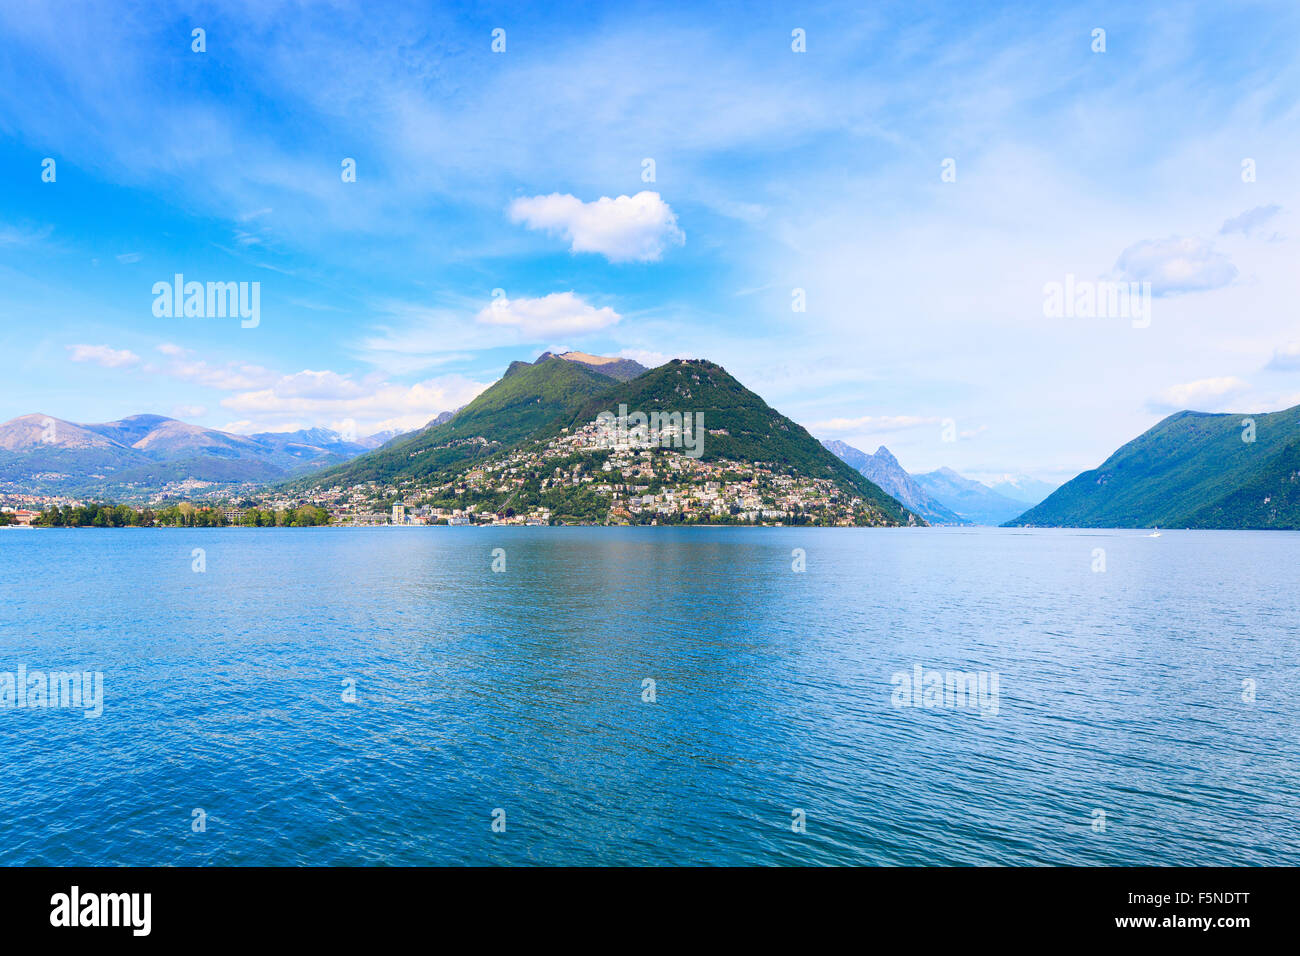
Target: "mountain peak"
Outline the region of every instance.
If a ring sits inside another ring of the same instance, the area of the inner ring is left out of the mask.
[[[579,365],[618,381],[628,381],[648,371],[646,367],[633,360],[625,358],[601,356],[578,351],[567,351],[556,355],[547,351],[538,359],[539,363],[545,358],[555,358]]]
[[[782,415],[716,363],[703,359],[675,359],[626,382],[603,391],[565,417],[556,419],[533,436],[534,442],[544,442],[568,430],[577,430],[596,422],[602,413],[622,407],[642,412],[699,416],[697,427],[704,427],[698,458],[705,462],[729,461],[760,464],[775,474],[825,480],[863,502],[863,506],[879,524],[912,523],[917,519],[869,478],[835,456],[795,422]]]
[[[338,435],[325,428],[294,432],[239,435],[207,428],[157,414],[135,414],[112,422],[80,424],[34,413],[0,424],[0,490],[47,494],[91,494],[138,500],[161,492],[173,484],[194,480],[217,488],[279,480],[299,472],[346,460],[365,446],[341,442]]]
[[[166,416],[150,413],[140,413],[127,416],[122,419],[107,424],[117,425],[128,424],[157,424],[177,420]]]
[[[906,507],[929,522],[939,524],[963,524],[961,517],[930,495],[902,467],[886,446],[880,445],[875,454],[869,455],[841,441],[832,440],[822,442],[827,449]]]
[[[608,374],[585,363],[565,360],[551,352],[543,352],[535,362],[512,361],[504,375],[454,414],[443,413],[417,432],[313,476],[310,483],[353,484],[368,481],[388,481],[398,477],[423,478],[491,454],[514,443],[557,416],[564,414],[617,383]]]
[[[599,356],[579,351],[565,351],[567,352],[559,353],[557,357],[570,361],[575,361],[590,365],[600,365],[614,363],[622,360],[614,357]]]
[[[0,425],[0,450],[12,452],[49,451],[59,448],[69,449],[111,448],[116,444],[112,439],[99,433],[92,428],[43,414],[34,413],[15,418]]]

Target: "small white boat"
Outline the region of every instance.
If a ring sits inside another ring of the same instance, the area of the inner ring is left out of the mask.
[[[1153,538],[1157,538],[1161,536],[1161,533],[1157,527],[1148,537]]]

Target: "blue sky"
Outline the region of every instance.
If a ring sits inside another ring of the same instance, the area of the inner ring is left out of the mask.
[[[417,425],[470,399],[515,360],[560,347],[658,362],[676,356],[713,359],[815,434],[872,449],[886,443],[911,472],[947,465],[978,478],[1018,472],[1057,482],[1076,474],[1176,408],[1262,412],[1300,403],[1300,269],[1295,268],[1300,157],[1300,9],[1293,4],[1032,5],[469,5],[253,3],[48,5],[17,1],[0,6],[0,333],[5,355],[0,420],[32,412],[88,422],[148,411],[242,432],[355,422],[359,432]],[[1045,316],[1044,285],[1065,279],[1152,281],[1151,323]],[[261,283],[261,321],[155,316],[152,287],[179,272],[188,280]],[[206,53],[192,51],[193,29],[205,30]],[[792,51],[792,30],[804,30],[807,52]],[[505,52],[491,51],[493,29],[505,30]],[[343,160],[356,160],[356,182],[343,182]],[[42,182],[44,159],[55,160],[55,182]]]

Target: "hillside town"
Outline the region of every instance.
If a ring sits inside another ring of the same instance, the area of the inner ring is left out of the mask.
[[[871,513],[861,498],[845,496],[831,480],[784,474],[769,463],[707,460],[682,452],[682,435],[672,427],[643,430],[612,439],[607,428],[595,421],[575,429],[563,428],[551,440],[535,442],[475,464],[435,484],[423,485],[411,479],[390,486],[375,483],[318,490],[303,500],[327,510],[338,524],[462,525],[479,524],[547,525],[552,524],[806,524],[848,526],[870,523]],[[276,508],[291,503],[268,502]]]
[[[605,422],[594,421],[575,429],[563,428],[555,435],[479,461],[427,485],[409,478],[393,484],[368,483],[306,491],[205,502],[217,525],[263,525],[262,513],[290,514],[304,506],[322,509],[332,526],[353,526],[617,524],[714,524],[851,526],[872,523],[871,509],[861,498],[844,495],[830,479],[785,474],[770,463],[701,458],[690,434],[683,435],[679,424],[613,433]],[[88,503],[66,498],[39,500],[34,496],[0,496],[0,508],[12,515],[9,524],[33,524],[47,507],[78,507]],[[158,507],[176,499],[159,495],[148,504]]]

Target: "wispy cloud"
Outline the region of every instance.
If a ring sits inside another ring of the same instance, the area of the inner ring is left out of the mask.
[[[1250,387],[1248,383],[1234,376],[1225,376],[1198,380],[1174,385],[1162,390],[1149,404],[1154,411],[1160,412],[1186,410],[1205,411],[1222,411],[1226,401],[1244,394]]]
[[[1026,462],[1092,464],[1151,423],[1147,400],[1160,383],[1254,375],[1274,344],[1294,339],[1294,250],[1288,242],[1243,241],[1296,233],[1286,161],[1300,152],[1300,65],[1293,53],[1300,8],[1279,3],[1259,7],[1274,29],[1241,31],[1239,10],[1191,0],[1175,16],[1109,1],[1095,11],[1113,41],[1106,55],[1093,54],[1077,14],[995,4],[976,16],[951,4],[930,10],[831,1],[804,11],[810,52],[793,54],[784,13],[616,8],[602,15],[510,8],[510,53],[490,56],[482,23],[451,6],[387,6],[235,3],[205,6],[211,53],[189,55],[175,20],[106,4],[0,3],[0,161],[31,173],[30,188],[6,193],[0,316],[16,337],[38,329],[63,342],[117,342],[106,326],[139,334],[140,289],[115,283],[131,269],[86,269],[119,249],[170,274],[194,255],[213,254],[214,277],[230,262],[276,270],[263,303],[281,316],[237,341],[195,328],[194,351],[131,367],[113,401],[148,405],[166,374],[170,401],[217,408],[220,395],[330,388],[329,381],[280,383],[285,368],[336,371],[362,389],[408,388],[453,369],[476,382],[545,341],[610,355],[626,348],[715,359],[797,420],[856,421],[862,409],[942,410],[991,425],[979,442],[939,443],[934,419],[896,438],[919,462],[1019,472]],[[1101,277],[1116,269],[1167,296],[1146,336],[1118,325],[1041,322],[1041,286],[1068,273]],[[17,415],[48,385],[49,366],[24,344],[1,397]],[[68,367],[68,401],[93,410],[107,400]],[[491,288],[512,293],[508,324],[478,320]],[[49,202],[75,183],[87,215],[51,217]],[[559,289],[590,307],[550,312],[522,307]],[[35,158],[57,153],[60,183],[39,185]],[[1258,159],[1259,183],[1241,182],[1239,156]],[[939,181],[943,158],[956,157],[957,182]],[[342,158],[357,159],[357,182],[340,181]],[[792,288],[806,290],[807,312],[791,313]],[[643,157],[658,161],[655,184],[641,180]],[[1281,348],[1269,367],[1289,371],[1295,356]]]
[[[0,246],[17,246],[32,245],[43,241],[49,238],[53,232],[53,226],[47,225],[34,228],[4,225],[0,223]]]
[[[125,368],[139,364],[140,358],[136,353],[125,349],[114,349],[105,345],[91,345],[79,344],[66,346],[71,361],[81,363],[94,363],[106,368]]]
[[[1266,370],[1287,372],[1300,370],[1300,342],[1291,342],[1276,349],[1272,358],[1265,366]]]
[[[1153,295],[1165,296],[1216,289],[1228,285],[1236,278],[1238,271],[1225,254],[1217,252],[1206,240],[1173,236],[1166,239],[1141,241],[1123,250],[1115,266],[1123,280],[1140,282],[1149,281]]]
[[[224,391],[234,391],[257,388],[276,380],[276,374],[269,369],[256,364],[237,362],[214,363],[194,358],[192,351],[171,343],[163,343],[156,349],[171,360],[151,369],[171,377],[198,385]]]
[[[469,402],[490,384],[454,375],[407,385],[383,382],[366,385],[333,373],[306,371],[282,377],[269,387],[230,396],[221,401],[222,407],[242,417],[227,427],[246,433],[262,430],[284,430],[286,421],[327,422],[331,428],[342,429],[344,423],[352,423],[364,433],[393,429],[410,430],[424,425],[439,412],[453,410]]]
[[[160,343],[155,349],[165,359],[157,364],[143,364],[139,356],[128,350],[86,345],[67,346],[71,361],[92,362],[139,376],[143,373],[177,379],[208,389],[230,393],[220,400],[220,407],[241,417],[225,429],[244,433],[287,430],[319,424],[339,429],[345,424],[370,432],[392,429],[408,430],[421,426],[438,413],[463,406],[490,384],[456,374],[409,384],[394,382],[374,373],[361,378],[327,369],[306,369],[286,374],[261,366],[235,362],[217,363],[195,358],[193,350],[171,343]],[[185,420],[207,415],[208,406],[198,403],[177,404],[172,414]]]
[[[381,307],[386,316],[353,346],[358,358],[391,374],[410,374],[467,360],[484,351],[513,345],[534,347],[564,337],[578,338],[616,326],[623,318],[612,306],[595,306],[571,290],[538,297],[498,295],[485,306],[481,298],[473,302],[462,298],[450,306],[428,307],[393,301]]]
[[[1267,222],[1273,219],[1281,210],[1281,206],[1277,204],[1268,205],[1255,207],[1225,221],[1219,231],[1220,235],[1230,235],[1234,233],[1239,233],[1246,236],[1252,236]]]

